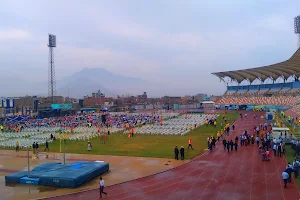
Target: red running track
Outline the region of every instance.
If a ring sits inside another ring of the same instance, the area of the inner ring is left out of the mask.
[[[229,153],[225,152],[220,142],[213,151],[198,157],[192,161],[186,164],[162,173],[124,183],[106,187],[104,191],[108,192],[108,196],[103,195],[103,199],[120,200],[145,200],[150,199],[161,200],[179,200],[183,199],[194,200],[296,200],[300,199],[299,191],[294,181],[288,184],[288,188],[283,188],[283,182],[281,175],[287,163],[284,157],[275,157],[271,156],[271,161],[263,161],[261,160],[256,146],[239,147],[238,152],[233,151]],[[240,134],[246,129],[251,133],[255,125],[264,123],[264,121],[253,119],[251,112],[248,118],[243,120],[239,119],[235,122],[236,130],[231,132],[227,139],[233,139],[235,136]],[[62,196],[49,198],[47,199],[64,200],[77,200],[82,199],[91,200],[95,200],[99,198],[99,190],[91,190]]]

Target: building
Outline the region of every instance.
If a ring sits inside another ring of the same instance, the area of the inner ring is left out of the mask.
[[[38,102],[38,108],[41,109],[47,108],[51,108],[51,104],[63,104],[64,102],[64,97],[62,96],[54,96],[52,102],[52,97],[41,97],[37,98]]]
[[[24,96],[26,97],[16,98],[15,101],[15,108],[14,106],[15,113],[19,114],[20,115],[29,115],[33,112],[37,112],[38,105],[37,102],[37,97],[29,96]]]
[[[137,98],[137,103],[147,103],[147,94],[145,91],[142,95],[138,95]]]
[[[114,105],[114,99],[110,97],[95,97],[97,98],[92,97],[88,97],[83,100],[83,107],[89,108],[90,107],[98,107]]]
[[[97,90],[99,91],[92,93],[92,97],[95,98],[101,97],[105,97],[105,94],[100,92],[102,91],[101,90]]]

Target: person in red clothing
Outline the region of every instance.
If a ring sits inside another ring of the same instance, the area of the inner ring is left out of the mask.
[[[134,128],[132,128],[131,131],[131,135],[133,138],[134,134]]]
[[[194,150],[192,146],[192,139],[190,137],[188,141],[189,145],[188,143],[188,149],[191,147],[192,150]]]

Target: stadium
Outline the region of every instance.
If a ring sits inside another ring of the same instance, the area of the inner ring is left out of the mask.
[[[215,101],[204,97],[196,103],[195,97],[163,97],[160,105],[157,99],[154,104],[147,104],[147,94],[139,95],[141,109],[127,109],[112,111],[106,108],[81,108],[76,112],[70,101],[66,104],[65,99],[59,96],[59,102],[55,102],[55,81],[53,48],[56,47],[56,35],[49,35],[49,96],[43,99],[45,108],[39,110],[40,116],[27,115],[27,107],[24,115],[16,115],[12,112],[1,120],[0,129],[0,199],[50,199],[56,200],[95,199],[102,198],[116,200],[145,200],[149,199],[162,200],[193,199],[206,200],[211,199],[222,200],[226,199],[247,200],[261,199],[284,200],[300,199],[298,172],[300,168],[300,124],[299,116],[300,110],[300,48],[288,59],[282,62],[265,66],[247,69],[211,73],[228,85],[225,93]],[[108,100],[114,101],[112,97],[107,98],[99,91],[100,96],[87,98],[90,104],[109,106]],[[7,99],[2,102],[6,110],[18,110],[13,99]],[[300,16],[295,21],[295,33],[300,33]],[[28,96],[36,106],[34,110],[38,111],[38,101]],[[134,95],[130,100],[135,101]]]
[[[270,109],[278,109],[285,110],[289,109],[295,118],[299,111],[297,106],[299,102],[300,86],[299,78],[300,74],[300,69],[299,65],[300,59],[300,49],[298,49],[288,60],[278,63],[266,66],[248,69],[232,71],[218,72],[212,74],[218,77],[225,82],[227,81],[227,89],[222,98],[215,102],[223,108],[230,109],[237,109],[252,110],[259,109],[263,110]],[[229,83],[235,82],[237,86],[228,86]]]

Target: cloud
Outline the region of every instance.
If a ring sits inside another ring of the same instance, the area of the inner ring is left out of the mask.
[[[13,30],[0,30],[0,41],[11,40],[19,40],[28,39],[30,37],[30,33],[27,31],[15,29],[11,29]]]
[[[154,61],[141,58],[134,55],[126,52],[116,51],[108,49],[100,49],[82,48],[63,45],[60,45],[59,48],[55,49],[56,59],[56,69],[59,70],[63,67],[63,71],[68,71],[72,72],[80,70],[84,67],[105,68],[109,70],[118,74],[122,74],[128,76],[140,76],[149,78],[155,76],[154,72],[160,69],[161,67],[160,63]]]

